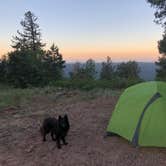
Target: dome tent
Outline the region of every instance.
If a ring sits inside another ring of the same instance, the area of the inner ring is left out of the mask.
[[[158,81],[150,81],[152,82],[140,83],[130,87],[126,89],[120,97],[108,125],[107,130],[107,134],[116,134],[125,138],[131,142],[136,146],[149,146],[166,147],[166,83]]]

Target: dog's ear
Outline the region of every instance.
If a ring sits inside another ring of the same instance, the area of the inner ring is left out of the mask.
[[[64,116],[64,118],[67,122],[68,121],[68,117],[66,113]]]
[[[61,120],[63,118],[60,116],[59,115],[58,120]]]
[[[66,113],[64,116],[64,118],[66,118],[67,120],[68,117]]]
[[[64,119],[67,126],[70,127],[70,126],[67,114],[65,114]]]

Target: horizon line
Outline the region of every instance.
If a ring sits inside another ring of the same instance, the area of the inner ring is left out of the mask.
[[[125,60],[123,61],[112,61],[112,63],[121,63],[125,62],[134,61],[138,63],[154,63],[157,61],[144,61],[130,60]],[[70,64],[79,63],[86,63],[86,61],[64,61],[67,63],[72,63]],[[91,59],[95,61],[95,63],[102,63],[106,61],[96,61],[93,59]]]

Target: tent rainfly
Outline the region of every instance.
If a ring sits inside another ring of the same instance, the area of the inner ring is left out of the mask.
[[[112,135],[116,134],[129,140],[133,145],[138,146],[147,146],[166,147],[166,83],[159,81],[150,81],[152,82],[140,83],[130,87],[126,89],[120,97],[108,125],[107,130],[108,135]]]

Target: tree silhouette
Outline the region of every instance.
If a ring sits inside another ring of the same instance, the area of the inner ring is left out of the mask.
[[[88,59],[85,64],[82,64],[78,63],[78,62],[73,65],[73,69],[72,70],[70,73],[70,75],[71,79],[82,80],[87,80],[91,79],[89,80],[95,79],[96,72],[96,68],[95,61],[91,59]]]
[[[107,61],[102,63],[102,66],[100,74],[100,78],[105,80],[109,80],[113,79],[115,71],[115,67],[114,67],[110,57],[108,55],[107,57]]]
[[[160,56],[157,63],[156,61],[157,68],[156,71],[157,72],[156,79],[161,80],[166,80],[166,0],[148,0],[146,1],[150,3],[152,7],[156,8],[155,17],[155,22],[158,24],[162,25],[163,29],[164,27],[163,37],[162,39],[158,41],[158,49],[160,54],[162,54],[161,58]]]
[[[92,59],[88,59],[86,62],[85,66],[85,70],[84,68],[87,79],[95,79],[96,73],[97,73],[96,70],[96,65],[94,60]]]
[[[156,71],[157,73],[156,78],[157,80],[161,80],[166,81],[166,59],[163,55],[161,58],[160,56],[158,62],[156,62],[157,67]]]
[[[25,88],[33,86],[40,86],[44,84],[46,80],[44,80],[45,78],[41,61],[35,56],[35,52],[30,50],[22,51],[17,51],[19,50],[11,52],[8,54],[7,67],[7,77],[8,81],[12,86],[16,87]]]
[[[158,24],[160,24],[166,28],[166,19],[165,21],[166,17],[166,0],[147,0],[147,2],[151,4],[152,7],[156,8],[156,11],[154,15],[155,15],[155,22]]]
[[[138,75],[140,71],[140,68],[139,68],[137,63],[134,61],[127,61],[129,62],[124,63],[126,62],[121,63],[118,65],[117,66],[116,73],[120,78],[131,79],[139,79],[139,75]]]
[[[60,55],[59,48],[53,44],[52,45],[50,48],[50,50],[48,50],[44,57],[44,62],[47,67],[46,68],[48,69],[47,72],[48,79],[53,80],[57,80],[62,79],[63,75],[63,68],[65,68],[65,60],[64,62],[63,58],[61,53]]]
[[[53,44],[50,49],[51,50],[46,51],[41,48],[45,45],[41,41],[41,35],[40,31],[39,26],[36,22],[38,18],[31,12],[29,11],[25,13],[25,15],[24,20],[20,21],[23,28],[23,32],[17,31],[18,32],[18,36],[14,36],[12,41],[13,45],[12,46],[15,50],[8,53],[7,55],[8,57],[6,63],[6,68],[5,72],[8,83],[16,87],[27,88],[25,87],[38,86],[43,86],[53,81],[62,79],[63,75],[63,69],[65,66],[65,62],[63,59],[62,54],[59,53],[59,51],[58,47]],[[4,72],[3,68],[4,64],[2,61],[0,64],[0,71]]]
[[[27,49],[35,51],[40,49],[46,45],[41,42],[41,35],[40,31],[39,26],[36,22],[38,18],[30,11],[29,11],[25,13],[24,18],[20,23],[23,29],[23,32],[21,32],[18,30],[17,29],[18,36],[14,36],[12,40],[12,47],[17,50],[27,50]]]
[[[2,56],[4,57],[1,57],[0,62],[0,82],[6,82],[6,76],[7,64],[7,60],[6,56]]]
[[[82,79],[82,73],[83,69],[82,65],[78,62],[74,63],[72,66],[72,70],[69,74],[71,79]]]

